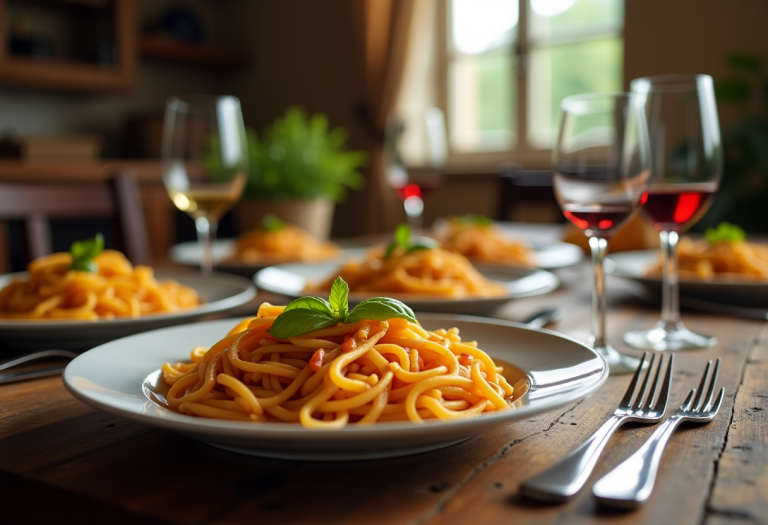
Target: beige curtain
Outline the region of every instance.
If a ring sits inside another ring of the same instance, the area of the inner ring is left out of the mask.
[[[357,41],[361,51],[365,80],[368,115],[375,130],[374,143],[370,151],[369,176],[364,194],[365,207],[362,216],[367,233],[389,231],[404,218],[402,206],[394,192],[385,181],[382,162],[382,149],[384,132],[388,114],[393,111],[401,97],[413,45],[418,41],[418,29],[424,21],[424,17],[432,16],[434,12],[432,0],[351,0]]]

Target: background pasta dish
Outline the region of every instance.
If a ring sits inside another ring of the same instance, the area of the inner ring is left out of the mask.
[[[449,217],[442,227],[435,232],[435,236],[444,249],[461,254],[471,259],[486,263],[531,266],[536,266],[535,254],[524,241],[511,239],[498,228],[491,219],[479,216],[464,216],[462,217]]]

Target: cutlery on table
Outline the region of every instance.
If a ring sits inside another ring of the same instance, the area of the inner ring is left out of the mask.
[[[649,498],[653,488],[663,450],[671,435],[680,423],[687,421],[703,424],[712,421],[720,408],[724,395],[724,388],[721,388],[716,400],[712,402],[721,359],[718,358],[708,383],[712,360],[708,362],[698,388],[693,388],[678,411],[658,427],[644,445],[631,456],[598,481],[593,488],[593,493],[599,503],[608,506],[626,509],[636,508]]]
[[[26,354],[5,360],[0,362],[0,371],[8,369],[22,364],[41,359],[55,357],[71,359],[75,358],[78,354],[74,352],[62,350],[44,350]],[[65,367],[60,366],[41,370],[33,370],[21,372],[0,374],[0,384],[10,383],[30,379],[50,376],[62,373]]]
[[[584,486],[598,459],[612,434],[626,422],[636,422],[652,424],[661,421],[668,402],[674,358],[673,354],[669,356],[664,377],[660,384],[661,371],[663,367],[664,355],[660,356],[650,391],[646,397],[656,355],[651,356],[650,363],[645,373],[639,392],[635,395],[648,354],[646,351],[623,398],[612,416],[589,438],[556,464],[522,483],[521,492],[524,496],[541,501],[550,502],[563,502],[573,497]]]
[[[532,328],[542,328],[548,324],[556,322],[564,316],[564,309],[555,307],[556,308],[547,308],[536,312],[520,322],[525,325]]]

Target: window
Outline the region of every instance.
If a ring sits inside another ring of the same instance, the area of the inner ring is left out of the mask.
[[[538,158],[545,158],[554,141],[558,124],[560,99],[571,94],[622,90],[623,31],[623,0],[450,0],[447,15],[447,106],[451,147],[456,156],[471,154],[492,157],[491,153],[538,153]]]

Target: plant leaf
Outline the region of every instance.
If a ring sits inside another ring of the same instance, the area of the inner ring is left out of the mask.
[[[331,315],[315,310],[298,307],[288,311],[284,311],[276,318],[274,323],[268,331],[273,337],[280,339],[286,339],[289,337],[297,337],[313,331],[329,327],[337,324],[337,320]]]
[[[742,103],[748,100],[751,96],[751,89],[749,84],[741,79],[729,78],[725,78],[715,82],[715,93],[718,100],[731,102],[734,103]]]
[[[329,297],[329,302],[334,315],[338,321],[344,323],[349,315],[348,305],[349,285],[338,275],[332,286]]]
[[[396,229],[394,236],[394,240],[397,245],[407,249],[410,244],[411,235],[411,231],[410,227],[406,224],[399,224]]]
[[[389,259],[394,251],[398,246],[397,243],[392,243],[387,246],[387,247],[384,253],[383,258],[385,259]]]
[[[410,253],[414,251],[421,250],[427,250],[434,249],[439,247],[439,243],[432,239],[426,237],[422,237],[414,240],[414,241],[408,248],[406,253]]]
[[[743,242],[746,237],[744,230],[738,226],[724,221],[719,224],[716,229],[708,228],[705,232],[705,237],[710,244],[715,244],[719,242]]]
[[[350,313],[347,322],[354,323],[365,319],[374,320],[385,320],[395,318],[403,318],[415,323],[417,322],[413,311],[406,305],[400,301],[394,299],[381,297],[376,297],[364,301],[358,304]]]
[[[104,250],[104,238],[101,233],[97,233],[93,239],[82,240],[73,242],[69,249],[73,259],[69,269],[94,273],[98,272],[98,265],[92,260],[96,257]]]
[[[754,73],[758,73],[761,69],[762,63],[760,58],[755,55],[739,52],[729,53],[726,59],[727,63],[732,67],[740,69]]]
[[[263,216],[261,220],[262,228],[266,231],[271,232],[278,231],[284,228],[286,224],[281,220],[280,220],[278,216],[273,213],[268,213]]]
[[[321,297],[308,296],[299,298],[293,301],[286,306],[283,313],[297,309],[305,309],[319,312],[332,317],[335,317],[331,305]]]

